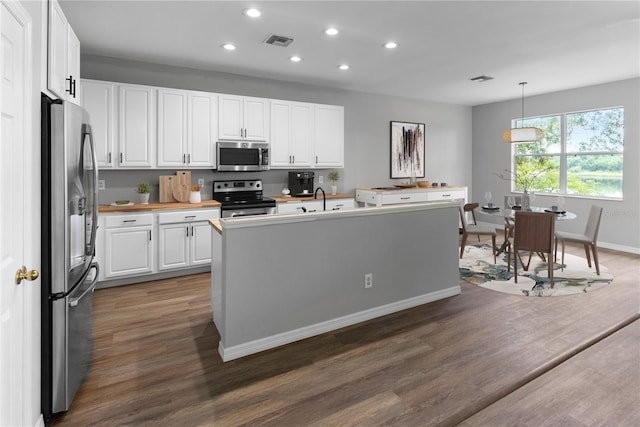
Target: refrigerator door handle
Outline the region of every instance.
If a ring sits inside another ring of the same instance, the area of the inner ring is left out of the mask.
[[[83,143],[84,145],[85,138],[88,137],[91,154],[91,159],[94,177],[92,190],[93,194],[92,219],[92,227],[90,241],[86,250],[86,254],[90,256],[94,255],[97,230],[98,210],[98,169],[97,156],[93,139],[91,127],[89,124],[83,124]]]
[[[94,291],[97,283],[99,271],[98,263],[93,262],[88,270],[94,269],[96,270],[94,278],[93,278],[90,286],[80,295],[74,298],[69,298],[69,306],[73,307],[77,306],[82,299],[89,293]]]

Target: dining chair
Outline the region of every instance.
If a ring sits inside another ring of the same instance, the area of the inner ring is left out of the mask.
[[[555,214],[543,212],[516,211],[515,216],[515,222],[513,236],[509,238],[507,259],[508,271],[510,271],[511,252],[513,249],[514,257],[514,279],[517,284],[517,261],[520,256],[523,269],[528,270],[533,252],[547,254],[546,260],[548,265],[548,274],[552,289],[554,285],[553,270],[554,228],[556,219]],[[519,251],[529,251],[529,258],[525,267]]]
[[[559,231],[555,232],[555,258],[557,261],[557,253],[558,241],[562,241],[562,251],[561,266],[562,272],[564,266],[565,242],[583,243],[589,268],[591,268],[591,262],[590,249],[593,254],[593,258],[597,274],[600,275],[597,245],[597,241],[603,208],[596,205],[592,205],[585,229],[584,234],[571,233]]]
[[[470,211],[473,219],[473,224],[477,226],[477,222],[475,214],[475,209],[479,207],[479,203],[475,202],[470,203],[464,204],[463,209],[465,213]],[[478,235],[477,237],[479,242],[480,240],[480,236]]]
[[[479,224],[468,224],[466,218],[463,206],[459,206],[459,211],[462,228],[462,234],[460,252],[460,259],[462,259],[464,250],[466,243],[469,234],[480,236],[481,235],[492,235],[492,251],[494,259],[494,265],[496,262],[496,230],[494,226]]]

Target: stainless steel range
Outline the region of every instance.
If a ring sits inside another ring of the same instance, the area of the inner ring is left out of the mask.
[[[249,216],[273,214],[276,212],[276,204],[275,200],[263,197],[263,185],[262,180],[239,180],[217,181],[213,181],[213,199],[221,203],[221,218]]]

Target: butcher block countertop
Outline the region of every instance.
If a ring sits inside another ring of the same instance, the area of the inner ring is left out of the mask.
[[[199,203],[173,202],[161,203],[157,202],[146,204],[135,204],[128,206],[99,205],[99,213],[124,212],[139,212],[148,211],[171,210],[189,209],[210,208],[217,208],[221,206],[220,203],[214,200],[206,200]]]
[[[218,234],[222,234],[222,228],[219,219],[209,219],[209,222],[211,226]]]
[[[268,196],[274,199],[277,203],[298,202],[312,201],[314,199],[313,196],[309,197],[280,196],[279,196]],[[326,197],[327,200],[334,199],[345,199],[354,198],[354,195],[344,194],[337,193],[339,194],[333,195],[327,192]],[[314,200],[317,200],[322,200],[322,193],[318,191],[318,198]]]
[[[460,189],[464,189],[467,187],[461,186],[447,186],[429,187],[407,186],[389,186],[387,187],[356,188],[356,191],[359,190],[377,192],[381,193],[392,192],[401,191],[399,192],[414,191],[422,191],[420,192],[428,191],[444,191]]]

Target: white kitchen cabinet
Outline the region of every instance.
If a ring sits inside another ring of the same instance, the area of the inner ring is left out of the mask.
[[[270,156],[271,168],[277,169],[281,168],[288,169],[293,167],[298,168],[308,168],[312,166],[312,160],[314,129],[314,104],[275,100],[271,100],[270,126],[271,136],[270,140],[271,148]]]
[[[219,104],[218,137],[222,140],[244,140],[267,141],[269,134],[269,99],[246,97],[230,95],[219,95]]]
[[[344,167],[344,107],[340,106],[326,105],[322,105],[316,104],[314,110],[315,110],[314,139],[314,167]]]
[[[49,0],[48,55],[48,68],[47,85],[50,91],[62,99],[80,105],[79,87],[80,69],[80,43],[75,33],[69,23],[57,0]]]
[[[114,83],[89,80],[83,79],[80,85],[80,94],[81,104],[89,114],[96,154],[99,168],[104,169],[112,168],[115,166],[116,126],[116,104],[115,100],[116,90],[116,86]]]
[[[310,212],[323,211],[323,205],[322,200],[313,199],[309,201],[279,203],[277,205],[277,213],[280,214],[303,213]]]
[[[467,187],[449,187],[445,189],[427,188],[398,189],[396,190],[384,190],[372,188],[370,189],[356,189],[356,200],[366,206],[380,206],[392,204],[410,203],[434,201],[459,201],[466,204],[467,196]]]
[[[154,166],[153,158],[154,148],[156,144],[156,91],[152,87],[137,85],[118,85],[118,132],[119,150],[118,167],[147,168]]]
[[[194,168],[202,167],[207,169],[216,167],[216,144],[218,129],[217,123],[218,95],[212,93],[189,91],[187,99],[188,104],[187,115],[187,166]]]
[[[153,231],[153,214],[128,214],[109,216],[105,218],[104,223],[105,228],[104,235],[104,265],[100,265],[104,272],[104,279],[110,279],[152,273],[154,269],[153,256],[154,252]]]
[[[349,209],[355,209],[355,201],[352,197],[347,199],[332,199],[326,200],[326,211],[344,210]]]
[[[191,267],[201,265],[208,265],[211,261],[211,228],[207,219],[219,218],[219,209],[199,209],[197,210],[183,211],[158,214],[158,225],[159,237],[158,256],[159,260],[158,265],[158,270],[167,270]]]
[[[185,166],[187,161],[187,91],[167,89],[159,89],[157,93],[158,112],[157,115],[157,165],[160,167],[172,167],[176,168]]]

